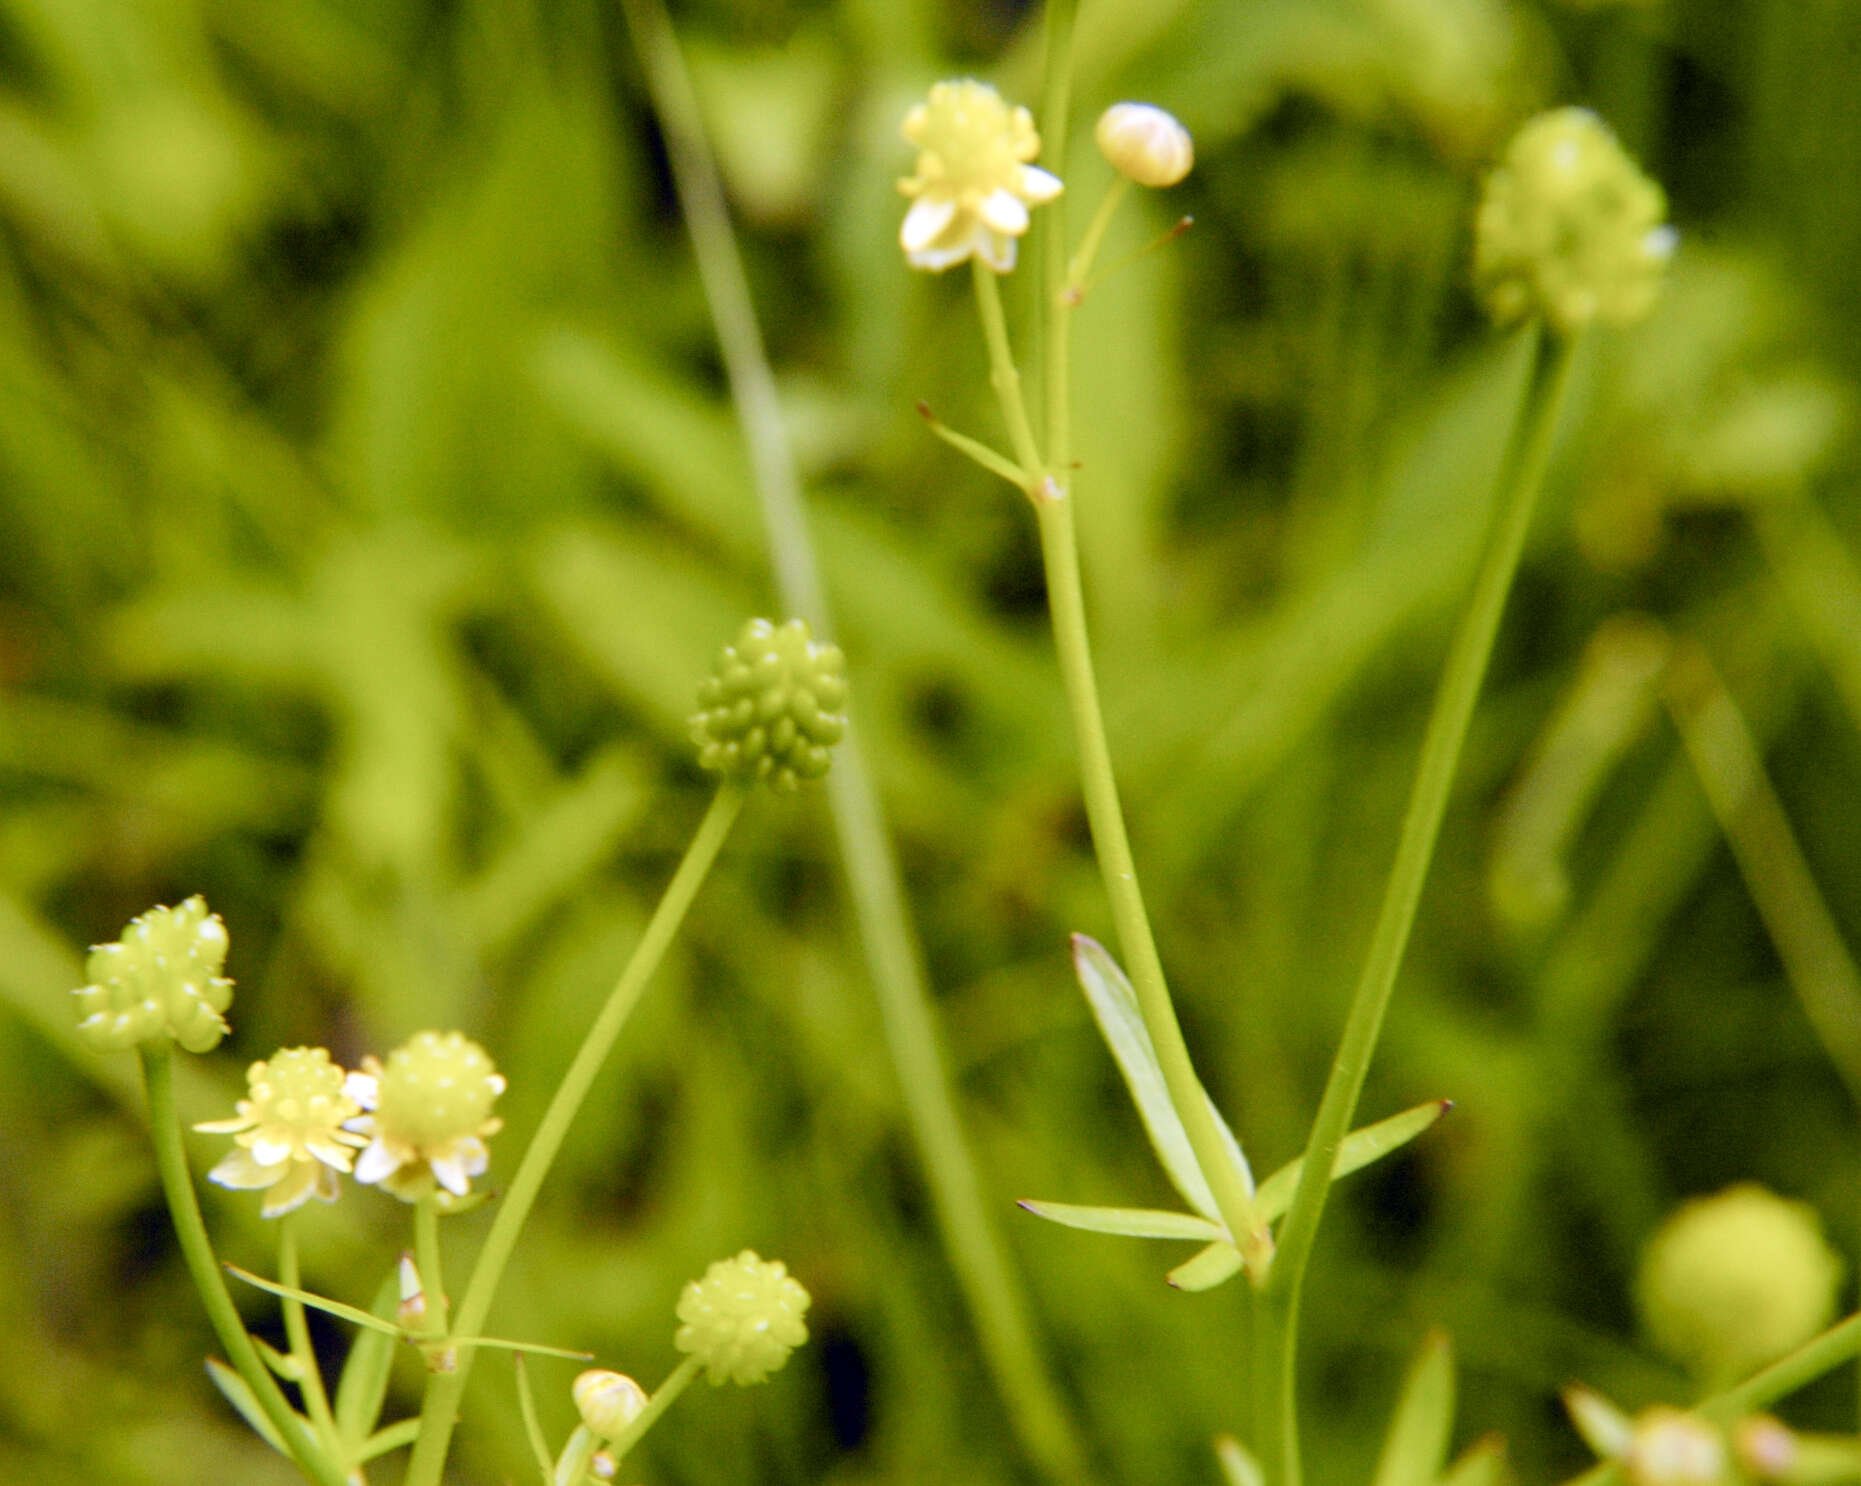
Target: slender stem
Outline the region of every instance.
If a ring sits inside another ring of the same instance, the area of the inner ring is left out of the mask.
[[[1068,283],[1068,196],[1063,193],[1042,209],[1040,230],[1042,251],[1039,295],[1045,414],[1044,436],[1053,468],[1064,473],[1070,465],[1070,303],[1062,303]],[[1039,125],[1042,132],[1043,167],[1065,181],[1067,173],[1077,0],[1048,0],[1044,18],[1044,73]]]
[[[1861,1105],[1861,975],[1798,844],[1788,816],[1769,781],[1759,749],[1737,707],[1702,649],[1689,643],[1676,654],[1667,689],[1669,708],[1701,785],[1808,1018],[1853,1099]]]
[[[978,258],[972,260],[972,278],[990,360],[990,379],[1006,422],[1017,459],[1031,477],[1044,467],[1022,393],[1021,380],[1009,340],[996,273]]]
[[[552,1486],[581,1486],[589,1461],[600,1447],[601,1440],[585,1424],[577,1426],[556,1462],[551,1477]]]
[[[187,1161],[175,1104],[172,1048],[145,1044],[139,1048],[150,1114],[150,1129],[158,1170],[183,1257],[210,1321],[229,1358],[307,1478],[323,1486],[349,1486],[338,1464],[324,1453],[306,1429],[303,1419],[291,1408],[249,1336],[228,1291],[202,1218]]]
[[[291,1355],[302,1373],[300,1387],[308,1413],[324,1450],[333,1459],[341,1459],[340,1439],[309,1333],[303,1303],[294,1297],[281,1297],[282,1314]],[[297,1213],[286,1213],[279,1219],[279,1281],[292,1289],[302,1289],[296,1231]]]
[[[436,1198],[431,1194],[419,1199],[414,1208],[415,1261],[422,1292],[424,1332],[437,1342],[447,1334],[449,1308],[446,1296],[438,1232],[439,1210]],[[429,1365],[440,1366],[456,1363],[456,1354],[450,1347],[436,1346],[428,1349]]]
[[[481,1335],[496,1290],[536,1196],[586,1096],[650,977],[654,974],[747,798],[743,787],[728,782],[720,787],[634,952],[561,1081],[501,1202],[456,1314],[455,1333],[466,1336]],[[429,1374],[421,1416],[421,1428],[404,1486],[438,1486],[475,1349],[462,1348],[453,1370]]]
[[[1371,944],[1306,1151],[1300,1181],[1284,1226],[1269,1283],[1269,1298],[1284,1311],[1277,1338],[1282,1348],[1276,1381],[1282,1392],[1281,1481],[1294,1486],[1300,1481],[1295,1401],[1297,1327],[1303,1280],[1330,1185],[1338,1146],[1348,1132],[1413,924],[1460,755],[1549,461],[1569,382],[1576,341],[1534,330],[1524,407],[1501,468],[1496,525],[1445,666],[1423,740],[1420,761]]]
[[[881,1021],[946,1251],[1010,1421],[1034,1462],[1051,1479],[1082,1482],[1088,1478],[1075,1427],[1036,1345],[1027,1304],[986,1204],[982,1183],[959,1120],[927,979],[880,799],[866,767],[857,723],[840,744],[827,783],[839,855]],[[660,0],[622,0],[654,104],[749,456],[779,592],[786,612],[806,618],[824,639],[834,632],[804,511],[800,481],[728,211],[681,52]],[[1070,0],[1052,7],[1070,14]],[[1014,483],[1024,489],[1034,471]]]
[[[609,1449],[617,1464],[649,1430],[697,1376],[703,1364],[697,1355],[688,1355],[653,1395],[644,1409],[635,1417],[624,1431],[609,1442]]]
[[[1077,743],[1083,793],[1091,831],[1125,963],[1171,1099],[1214,1196],[1222,1220],[1256,1272],[1263,1267],[1271,1243],[1256,1217],[1242,1174],[1230,1160],[1191,1060],[1172,1004],[1144,904],[1122,812],[1099,701],[1089,642],[1070,496],[1036,501],[1054,636]]]
[[[1077,304],[1082,296],[1104,236],[1118,208],[1128,193],[1130,180],[1119,174],[1114,178],[1088,226],[1079,247],[1068,262],[1065,281],[1057,303],[1052,310],[1056,323],[1066,323],[1069,318],[1068,311]]]

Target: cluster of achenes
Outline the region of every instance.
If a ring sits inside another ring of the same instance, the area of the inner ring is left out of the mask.
[[[1653,304],[1677,242],[1673,229],[1665,224],[1666,200],[1661,188],[1637,169],[1603,121],[1588,109],[1567,106],[1532,119],[1514,137],[1500,165],[1490,175],[1476,221],[1475,278],[1493,315],[1501,324],[1539,314],[1556,330],[1568,334],[1594,323],[1626,323],[1642,317]]]
[[[120,1051],[144,1043],[169,1038],[190,1052],[207,1052],[229,1031],[224,1015],[232,999],[232,982],[221,975],[229,943],[224,925],[197,894],[176,907],[158,907],[133,919],[116,942],[92,947],[86,966],[89,983],[75,992],[80,1009],[79,1035],[98,1051]]]
[[[815,642],[806,621],[794,618],[779,626],[761,618],[745,624],[734,644],[723,646],[710,677],[701,683],[691,727],[701,766],[738,783],[763,782],[780,790],[793,790],[803,781],[821,778],[831,765],[832,749],[846,733],[844,658],[837,646]]]

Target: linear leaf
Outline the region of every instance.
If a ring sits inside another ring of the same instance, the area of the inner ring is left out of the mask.
[[[210,1378],[221,1393],[249,1425],[275,1450],[288,1457],[289,1452],[271,1420],[266,1416],[246,1382],[234,1369],[214,1358],[208,1358],[206,1365]]]
[[[1223,1237],[1224,1229],[1207,1218],[1165,1211],[1079,1205],[1024,1199],[1017,1204],[1034,1215],[1077,1229],[1122,1236],[1206,1241]]]
[[[1171,1181],[1189,1204],[1210,1221],[1219,1222],[1218,1209],[1169,1094],[1150,1036],[1142,1020],[1135,993],[1124,973],[1104,947],[1086,935],[1074,934],[1072,941],[1075,970],[1099,1028],[1119,1067],[1155,1149]],[[1246,1191],[1251,1195],[1254,1189],[1251,1171],[1238,1142],[1211,1100],[1207,1105]]]
[[[1371,1486],[1433,1486],[1445,1460],[1452,1427],[1455,1403],[1452,1347],[1445,1333],[1433,1330],[1424,1340],[1408,1370]]]
[[[1377,1160],[1426,1131],[1453,1106],[1450,1100],[1434,1100],[1351,1133],[1340,1145],[1333,1171],[1334,1179],[1353,1172]],[[1270,1222],[1283,1215],[1290,1206],[1302,1170],[1303,1157],[1278,1170],[1261,1183],[1255,1205],[1262,1221]]]
[[[1198,1292],[1212,1288],[1230,1279],[1244,1267],[1245,1260],[1239,1249],[1224,1238],[1209,1245],[1189,1260],[1169,1272],[1165,1279],[1172,1287],[1189,1292]]]

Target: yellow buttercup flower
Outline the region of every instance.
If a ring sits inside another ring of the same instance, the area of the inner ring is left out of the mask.
[[[974,255],[999,274],[1014,268],[1017,240],[1029,227],[1029,207],[1050,201],[1061,193],[1062,181],[1030,163],[1038,155],[1041,143],[1027,108],[1009,106],[992,87],[969,79],[935,83],[926,102],[912,107],[903,124],[904,138],[919,149],[915,174],[899,181],[900,192],[914,199],[901,228],[900,241],[911,266],[939,272]]]
[[[237,1101],[235,1118],[195,1124],[196,1131],[234,1135],[236,1148],[208,1173],[209,1179],[227,1188],[264,1190],[261,1216],[272,1217],[289,1212],[313,1197],[325,1202],[333,1201],[338,1193],[337,1173],[352,1170],[353,1151],[367,1145],[367,1138],[341,1128],[361,1112],[359,1104],[344,1091],[345,1074],[323,1047],[281,1049],[271,1059],[250,1064],[247,1075],[250,1097]]]
[[[471,1179],[488,1169],[486,1139],[503,1124],[489,1109],[507,1085],[482,1047],[459,1032],[422,1031],[382,1060],[364,1058],[363,1071],[349,1074],[344,1088],[365,1112],[347,1121],[346,1129],[369,1138],[354,1170],[358,1182],[379,1184],[406,1202],[437,1194],[442,1203],[468,1195]]]

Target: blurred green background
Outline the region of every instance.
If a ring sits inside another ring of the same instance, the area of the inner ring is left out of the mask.
[[[1503,1429],[1528,1480],[1585,1464],[1553,1393],[1578,1376],[1632,1406],[1685,1391],[1637,1341],[1628,1294],[1639,1243],[1678,1198],[1750,1177],[1818,1204],[1839,1247],[1861,1250],[1858,1111],[1804,1017],[1671,727],[1633,671],[1638,614],[1706,647],[1749,721],[1836,919],[1861,932],[1861,492],[1851,414],[1861,357],[1861,9],[1845,0],[1506,5],[1496,0],[1087,0],[1081,22],[1070,199],[1080,222],[1106,179],[1086,137],[1098,108],[1134,96],[1173,108],[1197,135],[1198,169],[1177,191],[1126,206],[1112,252],[1193,213],[1194,231],[1094,290],[1077,321],[1082,537],[1111,726],[1151,908],[1200,1067],[1263,1171],[1298,1151],[1368,934],[1445,638],[1477,548],[1519,363],[1471,302],[1467,222],[1481,171],[1526,114],[1555,100],[1595,105],[1670,193],[1683,244],[1657,315],[1595,344],[1469,750],[1364,1116],[1447,1094],[1459,1110],[1406,1156],[1351,1181],[1327,1217],[1306,1309],[1305,1414],[1316,1483],[1364,1477],[1403,1361],[1430,1322],[1451,1329],[1463,1362],[1459,1438]],[[746,615],[774,607],[764,537],[664,159],[620,14],[587,0],[2,0],[0,30],[0,1479],[43,1485],[289,1480],[211,1391],[199,1361],[213,1347],[167,1234],[128,1059],[90,1056],[70,1033],[81,950],[150,905],[202,891],[231,928],[234,1037],[188,1069],[187,1118],[228,1114],[248,1060],[314,1041],[348,1064],[427,1025],[468,1029],[511,1078],[491,1175],[508,1174],[592,1008],[618,971],[708,796],[683,738],[695,678]],[[1063,1232],[1018,1214],[1014,1197],[1166,1205],[1170,1196],[1070,978],[1066,933],[1110,931],[1082,822],[1027,511],[925,433],[912,402],[995,436],[967,285],[907,272],[896,247],[903,110],[937,77],[974,72],[1033,102],[1039,16],[970,0],[708,0],[676,9],[742,234],[856,688],[855,714],[892,820],[966,1126],[1052,1365],[1105,1481],[1214,1482],[1210,1434],[1241,1425],[1240,1289],[1182,1297],[1160,1279],[1187,1251]],[[935,1232],[818,792],[751,810],[577,1128],[494,1316],[497,1332],[586,1347],[650,1385],[668,1369],[678,1286],[744,1245],[784,1258],[815,1294],[814,1341],[769,1388],[692,1393],[629,1465],[648,1482],[1028,1482]],[[310,1286],[365,1303],[406,1236],[400,1204],[354,1188],[306,1224]],[[493,1358],[475,1373],[455,1479],[525,1479],[509,1369]],[[270,1267],[254,1198],[206,1193],[227,1258]],[[1836,1377],[1798,1400],[1799,1421],[1853,1427],[1853,1381]],[[569,1363],[535,1368],[552,1434],[567,1431]]]

